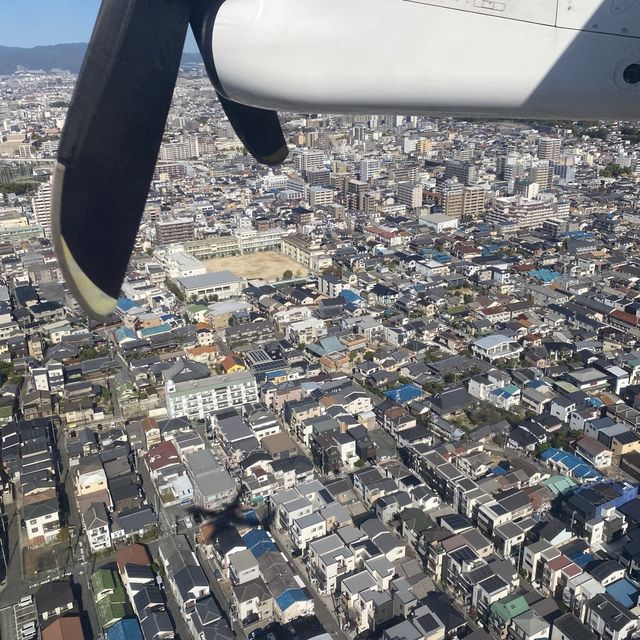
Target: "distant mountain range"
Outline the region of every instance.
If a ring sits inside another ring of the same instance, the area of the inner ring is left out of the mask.
[[[88,43],[72,43],[68,44],[51,45],[28,48],[10,47],[0,46],[0,75],[12,74],[19,67],[30,69],[42,69],[48,71],[55,68],[65,69],[75,73],[79,72]],[[183,58],[183,63],[199,62],[201,59],[199,53],[184,53]]]

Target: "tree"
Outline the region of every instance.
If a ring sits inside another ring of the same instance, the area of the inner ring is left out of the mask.
[[[283,273],[283,279],[286,280],[293,278],[293,272],[290,270],[285,270]]]
[[[14,372],[14,368],[12,363],[5,360],[0,360],[0,375],[4,378],[10,378]]]

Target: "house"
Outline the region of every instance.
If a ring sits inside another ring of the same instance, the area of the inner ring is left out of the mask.
[[[581,622],[571,613],[567,613],[554,620],[550,638],[553,640],[597,640],[597,637],[590,628]]]
[[[56,541],[60,531],[59,506],[57,497],[53,497],[39,502],[24,505],[23,516],[25,523],[27,539],[27,546],[30,548],[36,547]]]
[[[82,519],[86,536],[88,540],[90,549],[94,553],[101,550],[109,548],[112,546],[111,542],[109,517],[104,503],[92,503],[91,507],[82,514]]]
[[[211,449],[206,449],[189,454],[185,458],[185,464],[193,486],[193,501],[196,506],[207,511],[216,511],[222,509],[232,503],[237,495],[237,487],[234,479],[218,460]]]
[[[57,618],[41,630],[41,636],[42,640],[84,640],[85,637],[80,618],[78,615],[68,615]]]
[[[175,535],[162,540],[159,545],[159,556],[164,567],[169,584],[177,601],[180,605],[183,614],[192,612],[198,600],[208,597],[210,590],[209,583],[192,550],[185,536]]]
[[[60,616],[64,615],[74,610],[76,605],[71,582],[64,580],[54,580],[44,583],[35,593],[35,602],[39,617],[44,621]]]
[[[620,604],[608,593],[596,594],[587,604],[586,609],[585,623],[600,640],[628,640],[638,627],[638,618],[625,607]]]
[[[585,436],[576,443],[576,453],[597,469],[609,467],[612,465],[613,452],[609,449],[600,441],[588,436]]]
[[[245,624],[252,620],[259,621],[267,621],[271,620],[273,616],[274,600],[269,590],[261,577],[259,577],[253,580],[232,586],[233,599],[237,612],[238,618]]]
[[[491,362],[501,359],[510,359],[518,357],[523,350],[523,347],[518,342],[507,336],[499,334],[492,335],[480,338],[473,342],[470,347],[472,353],[479,358]]]

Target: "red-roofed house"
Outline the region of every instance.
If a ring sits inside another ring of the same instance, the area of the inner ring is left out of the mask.
[[[152,479],[157,478],[160,470],[181,463],[180,458],[173,442],[171,441],[165,441],[153,447],[146,453],[144,457]]]

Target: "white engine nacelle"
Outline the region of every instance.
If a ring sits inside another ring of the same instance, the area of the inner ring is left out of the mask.
[[[228,98],[247,105],[278,110],[338,113],[427,113],[466,116],[507,116],[582,119],[640,119],[640,0],[224,0],[217,13],[213,29],[213,55],[219,88]]]

